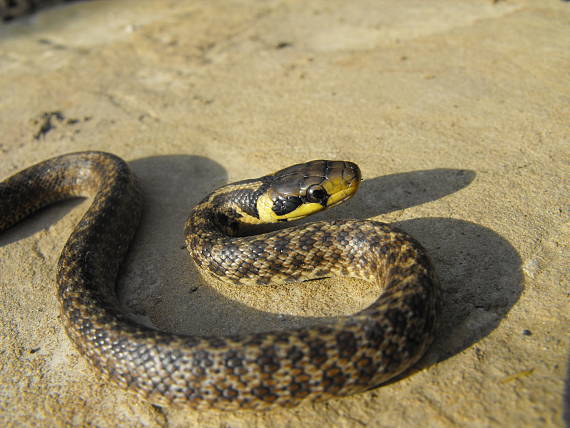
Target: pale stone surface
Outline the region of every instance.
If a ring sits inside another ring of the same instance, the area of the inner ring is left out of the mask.
[[[223,334],[282,328],[310,323],[312,318],[351,313],[367,305],[380,291],[365,284],[335,280],[255,289],[235,289],[201,277],[181,247],[182,224],[191,206],[215,186],[237,179],[257,176],[293,163],[316,158],[348,159],[359,163],[367,180],[358,196],[347,205],[321,216],[370,218],[394,222],[417,237],[431,253],[444,289],[444,315],[438,338],[418,372],[388,386],[348,398],[261,413],[200,412],[153,407],[98,379],[64,334],[55,297],[55,264],[66,237],[88,204],[71,202],[54,207],[0,236],[0,426],[12,425],[185,426],[237,427],[288,426],[316,427],[405,426],[561,426],[570,424],[568,222],[570,127],[570,3],[559,1],[389,1],[385,0],[325,1],[173,1],[127,0],[86,2],[55,8],[0,28],[0,176],[6,176],[34,162],[65,152],[96,149],[114,152],[131,162],[147,193],[147,212],[119,285],[124,304],[137,320],[174,332]],[[58,111],[47,129],[44,113]]]

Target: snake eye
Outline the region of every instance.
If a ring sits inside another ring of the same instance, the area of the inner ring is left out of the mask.
[[[313,185],[308,188],[306,195],[307,195],[307,201],[317,203],[321,203],[325,202],[328,197],[328,195],[326,191],[319,185]]]
[[[275,200],[272,208],[275,214],[279,216],[285,215],[293,211],[303,204],[301,198],[292,196],[286,197],[280,197]]]

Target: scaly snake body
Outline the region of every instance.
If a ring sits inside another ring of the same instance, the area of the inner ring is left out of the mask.
[[[353,315],[315,326],[229,337],[201,337],[176,335],[149,329],[136,324],[122,313],[115,294],[116,278],[140,219],[142,197],[135,178],[124,161],[110,154],[95,151],[60,156],[35,165],[0,183],[0,230],[6,229],[34,211],[55,201],[78,196],[93,196],[92,204],[72,233],[59,258],[57,278],[62,315],[68,335],[78,348],[97,369],[118,385],[156,404],[220,409],[261,408],[297,405],[302,399],[319,399],[359,392],[391,379],[417,362],[432,341],[438,308],[439,289],[424,249],[410,236],[386,224],[372,221],[349,220],[313,223],[253,236],[233,236],[242,225],[270,215],[277,220],[306,215],[302,209],[336,204],[347,195],[336,198],[331,192],[331,183],[358,187],[360,173],[356,165],[346,162],[319,161],[295,166],[262,178],[231,184],[215,191],[194,208],[186,224],[186,243],[197,264],[214,275],[232,283],[265,283],[277,281],[298,281],[327,276],[350,276],[385,285],[384,293],[367,308]]]

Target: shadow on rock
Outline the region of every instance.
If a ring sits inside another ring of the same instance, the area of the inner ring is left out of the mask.
[[[148,326],[155,326],[163,330],[181,332],[180,324],[184,325],[185,313],[191,312],[196,299],[192,292],[202,280],[187,251],[183,249],[184,241],[183,229],[185,221],[193,206],[214,189],[227,183],[227,174],[224,168],[216,162],[203,157],[186,155],[168,155],[144,158],[130,162],[130,166],[137,176],[143,191],[145,201],[142,220],[119,278],[118,291],[120,301],[134,314],[137,321]]]
[[[431,257],[440,281],[443,292],[442,310],[436,340],[426,359],[426,363],[444,360],[476,343],[495,329],[521,295],[523,278],[521,268],[521,260],[516,250],[503,238],[492,230],[466,221],[444,218],[424,218],[400,222],[395,224],[418,239],[426,248]]]
[[[28,238],[46,229],[55,224],[83,202],[84,198],[77,198],[56,203],[47,207],[41,209],[22,220],[15,225],[0,234],[0,247]],[[61,238],[66,241],[67,236]],[[32,165],[26,165],[26,167]]]
[[[366,219],[391,212],[408,208],[437,200],[445,196],[456,192],[468,186],[474,179],[476,175],[474,171],[458,169],[434,169],[394,174],[368,179],[364,179],[357,194],[353,200],[326,213],[323,217],[340,218],[354,218],[356,212],[359,219]]]

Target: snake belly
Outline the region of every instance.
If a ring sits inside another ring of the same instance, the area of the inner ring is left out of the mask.
[[[425,250],[409,235],[389,225],[373,221],[341,220],[329,222],[322,221],[254,236],[231,237],[219,226],[220,194],[231,194],[237,189],[262,189],[263,180],[250,180],[227,186],[207,197],[193,210],[186,225],[186,243],[198,266],[216,276],[232,283],[266,283],[278,281],[298,281],[326,276],[346,276],[382,283],[384,291],[374,303],[358,313],[315,326],[235,336],[186,336],[157,331],[136,324],[122,312],[115,291],[117,275],[139,222],[142,209],[142,196],[136,179],[124,161],[114,155],[101,152],[80,152],[56,157],[30,167],[0,183],[0,230],[5,230],[28,215],[53,202],[79,196],[92,196],[91,205],[71,234],[60,256],[57,271],[58,296],[65,328],[70,339],[91,364],[115,384],[155,404],[196,408],[243,409],[263,409],[275,406],[294,406],[307,399],[321,399],[357,393],[378,385],[405,371],[419,360],[433,340],[439,304],[439,288]],[[235,207],[240,205],[239,198],[228,202]]]

